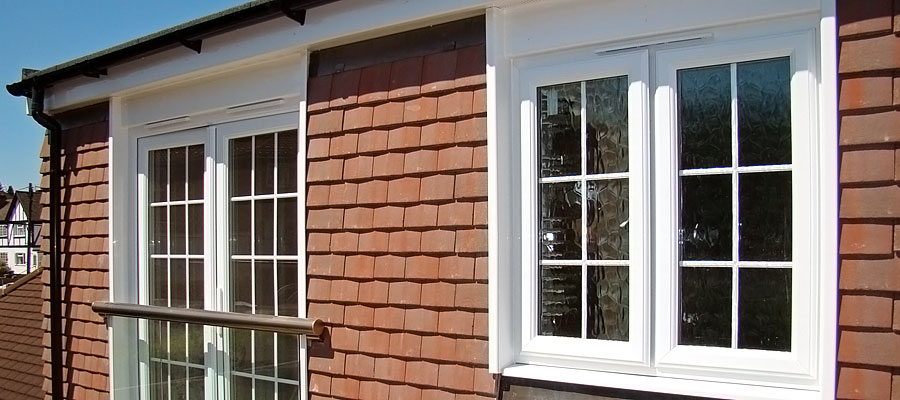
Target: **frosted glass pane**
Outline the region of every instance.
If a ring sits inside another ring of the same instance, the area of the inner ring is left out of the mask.
[[[766,165],[791,163],[791,130],[790,89],[791,67],[789,57],[741,63],[737,64],[737,84],[739,139],[739,165]]]
[[[587,257],[592,260],[624,260],[629,258],[629,207],[628,180],[623,179],[619,180],[588,181],[587,228],[588,232]]]
[[[540,287],[541,294],[540,303],[541,309],[539,335],[581,337],[581,300],[582,296],[581,283],[581,266],[541,266]]]
[[[732,154],[731,147],[731,74],[729,65],[721,65],[681,70],[677,74],[678,96],[678,122],[680,141],[680,169],[720,167],[730,166]]]
[[[593,80],[585,82],[586,92],[586,125],[587,173],[592,174],[623,172],[628,171],[628,82],[627,75],[609,78]]]
[[[627,266],[613,267],[595,267],[589,266],[587,281],[588,285],[587,294],[587,338],[608,340],[627,341],[629,337],[629,270]]]
[[[680,271],[681,301],[681,315],[679,344],[722,347],[731,347],[732,297],[732,268],[709,268],[681,267]]]
[[[574,175],[581,174],[581,82],[576,82],[538,88],[539,114],[540,164],[542,177]]]
[[[582,216],[581,206],[582,196],[582,185],[579,181],[574,183],[554,183],[541,185],[541,259],[566,259],[581,260]]]

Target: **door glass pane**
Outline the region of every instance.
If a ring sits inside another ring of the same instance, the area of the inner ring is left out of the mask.
[[[541,185],[541,258],[546,260],[553,259],[563,259],[576,260],[581,259],[582,212],[581,208],[582,196],[582,185],[580,181],[573,183],[550,183]]]
[[[708,268],[682,267],[680,271],[681,303],[681,314],[679,344],[724,347],[731,346],[732,296],[732,269],[723,267]]]
[[[678,71],[677,77],[678,93],[678,122],[680,142],[680,169],[723,167],[731,165],[731,74],[729,65],[719,65]]]
[[[629,309],[628,305],[629,287],[629,270],[627,266],[605,267],[588,266],[588,275],[587,302],[588,306],[587,315],[587,337],[597,339],[627,341],[629,337]]]
[[[784,351],[791,351],[791,315],[792,273],[789,268],[741,268],[739,277],[740,285],[739,291],[740,295],[738,322],[738,348]]]
[[[732,254],[732,175],[719,175],[685,176],[681,178],[681,227],[680,236],[682,260],[732,260]]]
[[[740,165],[766,165],[791,163],[791,132],[790,91],[791,66],[789,57],[775,59],[738,63],[737,70],[738,120],[739,124],[739,155]]]
[[[267,134],[255,136],[254,157],[255,164],[253,168],[255,177],[254,190],[254,194],[270,194],[274,192],[275,158],[275,134]]]
[[[185,200],[186,177],[187,173],[186,153],[185,148],[172,148],[170,151],[170,180],[169,184],[170,190],[170,201]]]
[[[587,155],[587,174],[595,174],[623,172],[628,171],[628,104],[627,100],[628,88],[628,80],[625,76],[586,81],[586,101],[587,141],[586,145]]]
[[[538,89],[539,113],[540,164],[542,177],[576,175],[580,174],[581,168],[581,109],[582,99],[580,82],[543,87]]]
[[[539,335],[581,337],[581,266],[551,266],[547,265],[541,267],[540,288],[541,293],[540,300],[541,309]]]
[[[298,148],[298,139],[297,130],[292,131],[287,131],[278,133],[278,152],[277,156],[278,178],[278,193],[293,193],[297,191],[297,170]]]
[[[740,207],[740,259],[746,261],[790,261],[792,257],[792,184],[791,171],[783,172],[749,173],[739,175]]]
[[[616,180],[588,181],[587,227],[588,231],[587,258],[591,260],[628,260],[628,239],[629,235],[628,223],[629,207],[628,182],[625,178]]]

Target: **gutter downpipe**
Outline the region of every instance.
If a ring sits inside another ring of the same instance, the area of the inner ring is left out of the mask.
[[[60,400],[64,399],[63,390],[63,367],[61,297],[62,286],[61,281],[61,175],[61,124],[51,116],[44,112],[44,88],[33,86],[31,92],[30,101],[31,116],[39,124],[47,129],[50,154],[50,180],[49,184],[50,208],[50,329],[51,355],[51,392],[53,400]]]

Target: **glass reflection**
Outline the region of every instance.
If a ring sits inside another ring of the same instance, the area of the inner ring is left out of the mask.
[[[576,82],[538,88],[539,114],[540,161],[542,177],[576,175],[581,173],[581,82]]]

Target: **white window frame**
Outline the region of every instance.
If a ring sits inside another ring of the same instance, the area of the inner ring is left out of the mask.
[[[15,259],[16,265],[25,265],[26,261],[25,253],[15,253]]]
[[[14,232],[14,237],[18,238],[27,236],[26,235],[26,229],[25,225],[20,224],[16,224],[14,229],[15,233]]]
[[[649,151],[647,144],[649,135],[647,94],[648,68],[648,54],[646,50],[574,63],[557,64],[551,59],[549,64],[523,70],[520,74],[522,151],[521,166],[524,197],[537,200],[539,191],[538,150],[537,89],[544,86],[624,75],[628,77],[628,129],[629,159],[628,172],[617,174],[628,178],[629,214],[629,290],[629,341],[589,340],[538,335],[540,307],[539,256],[540,252],[537,243],[540,228],[539,207],[536,201],[526,201],[522,207],[524,231],[532,234],[522,242],[522,257],[524,269],[522,276],[522,294],[523,314],[521,332],[522,348],[519,360],[526,362],[540,362],[552,364],[554,358],[561,356],[596,368],[606,364],[643,365],[649,357],[648,339],[649,319],[649,282],[647,278],[649,231],[646,225],[650,204],[645,198],[649,172],[647,163]],[[620,262],[605,263],[596,260],[595,265],[621,265]],[[582,287],[582,302],[586,294],[586,287]],[[582,111],[582,125],[587,119]],[[582,158],[586,154],[582,144]]]

